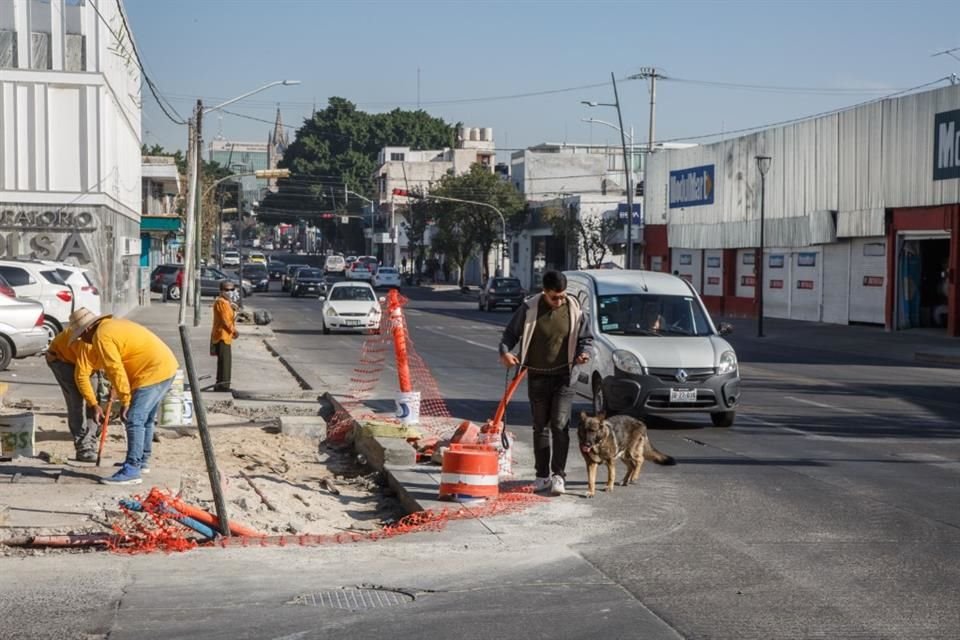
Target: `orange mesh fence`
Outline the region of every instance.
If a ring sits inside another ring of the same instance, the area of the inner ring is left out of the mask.
[[[413,513],[382,529],[368,532],[346,532],[334,534],[310,534],[267,536],[237,536],[197,542],[192,532],[182,526],[180,521],[183,517],[169,506],[176,500],[171,494],[154,487],[145,498],[134,496],[142,506],[142,511],[136,511],[120,506],[124,517],[113,523],[114,536],[108,541],[108,548],[116,553],[133,554],[150,553],[160,551],[168,553],[185,551],[204,546],[237,547],[276,546],[305,546],[378,541],[413,533],[443,530],[449,521],[483,518],[520,512],[547,499],[532,492],[532,485],[504,483],[498,498],[470,505],[453,504],[448,508]]]

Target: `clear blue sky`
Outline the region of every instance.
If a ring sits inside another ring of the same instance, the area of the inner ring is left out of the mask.
[[[321,109],[329,96],[343,96],[369,112],[416,106],[418,66],[421,70],[421,99],[425,110],[448,121],[493,128],[498,148],[527,146],[545,141],[618,142],[616,131],[580,121],[587,116],[616,121],[613,109],[582,107],[579,100],[613,101],[609,86],[528,98],[431,105],[432,101],[506,95],[608,82],[612,70],[620,78],[651,64],[676,79],[828,89],[833,92],[765,92],[662,80],[657,91],[657,140],[751,126],[819,112],[877,97],[883,93],[849,93],[835,90],[895,90],[916,86],[960,71],[960,61],[931,53],[960,45],[960,1],[703,2],[491,2],[325,2],[309,0],[125,0],[131,26],[150,75],[182,115],[188,113],[197,96],[208,102],[233,97],[270,81],[285,78],[301,80],[301,86],[273,88],[230,109],[272,121],[278,103],[286,123],[299,126],[315,101]],[[144,89],[144,141],[175,149],[185,147],[186,129],[168,122]],[[649,98],[645,82],[635,81],[620,85],[625,126],[635,126],[637,142],[646,141]],[[231,116],[211,117],[204,123],[208,141],[220,128],[227,139],[265,141],[271,126]]]

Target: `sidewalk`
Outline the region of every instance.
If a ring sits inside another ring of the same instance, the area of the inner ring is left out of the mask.
[[[270,327],[241,324],[233,352],[233,393],[202,393],[230,519],[267,534],[282,533],[323,534],[377,528],[380,522],[401,516],[398,502],[384,497],[348,453],[319,450],[327,426],[318,414],[317,391],[305,390],[267,346],[274,335]],[[155,443],[150,475],[145,475],[141,485],[112,487],[99,484],[99,478],[113,473],[113,464],[123,459],[126,446],[122,426],[116,419],[109,427],[101,468],[72,460],[73,444],[67,429],[62,394],[42,358],[17,361],[10,370],[0,373],[0,382],[8,383],[4,413],[32,412],[37,420],[36,458],[18,458],[0,465],[0,538],[46,534],[103,532],[120,518],[118,498],[145,494],[154,486],[182,494],[185,501],[210,510],[214,509],[201,444],[195,427],[158,428],[161,442]],[[169,345],[182,365],[183,354],[178,325],[178,304],[157,302],[134,311],[128,318],[148,327]],[[208,354],[211,305],[205,300],[198,328],[192,327],[193,309],[188,307],[189,343],[202,388],[213,384],[217,360]],[[270,505],[257,494],[258,490],[269,499]]]

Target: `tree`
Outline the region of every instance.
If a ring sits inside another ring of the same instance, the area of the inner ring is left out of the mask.
[[[425,235],[432,222],[432,212],[430,202],[423,199],[423,191],[418,189],[414,192],[416,196],[409,205],[403,226],[408,238],[408,251],[413,259],[412,272],[418,276],[427,257]]]
[[[549,223],[555,236],[563,237],[570,253],[576,256],[571,262],[571,267],[579,268],[580,256],[584,258],[588,267],[595,267],[601,264],[609,251],[609,240],[619,227],[618,221],[614,218],[606,218],[601,215],[583,216],[576,205],[572,204],[568,206],[548,205],[541,209],[542,218]]]
[[[463,258],[461,262],[455,262],[461,271],[461,287],[464,266],[474,249],[478,249],[482,258],[483,279],[489,278],[489,260],[493,246],[499,242],[502,234],[502,221],[497,212],[487,206],[475,204],[429,201],[437,206],[433,217],[439,228],[451,226],[443,221],[445,217],[449,218],[460,237],[446,236],[445,240],[458,258]],[[468,173],[459,176],[445,175],[436,186],[430,190],[431,195],[483,203],[493,206],[508,220],[513,218],[524,209],[523,198],[511,183],[502,180],[483,165],[474,164]]]
[[[277,192],[264,198],[262,209],[267,220],[278,222],[290,222],[335,210],[342,205],[355,214],[363,208],[362,200],[346,198],[345,188],[375,200],[376,186],[373,178],[379,153],[385,146],[408,146],[415,149],[441,148],[453,145],[455,127],[422,111],[404,111],[397,109],[387,113],[371,114],[358,110],[354,104],[344,98],[332,97],[325,109],[314,113],[298,130],[279,165],[292,171],[293,178],[279,181]]]

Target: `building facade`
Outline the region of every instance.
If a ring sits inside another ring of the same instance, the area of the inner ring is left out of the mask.
[[[960,86],[949,87],[875,102],[838,113],[695,148],[654,154],[649,163],[647,207],[648,221],[664,228],[668,254],[663,268],[675,270],[696,285],[713,311],[734,315],[756,315],[758,307],[758,287],[762,287],[763,309],[767,316],[826,322],[880,324],[891,330],[919,327],[943,328],[952,336],[960,336],[960,299],[957,282],[960,251]],[[762,180],[756,156],[770,156],[772,166]],[[760,246],[761,212],[764,240]]]
[[[105,313],[124,314],[138,304],[139,292],[141,181],[140,138],[141,122],[140,73],[131,33],[120,3],[101,3],[99,11],[89,3],[69,3],[62,0],[0,0],[0,255],[70,261],[90,267],[100,279]]]
[[[182,233],[181,215],[178,210],[182,204],[182,183],[174,158],[165,156],[142,156],[142,196],[140,237],[141,241],[140,267],[149,271],[160,264],[177,262],[182,245],[182,238],[177,236]]]

